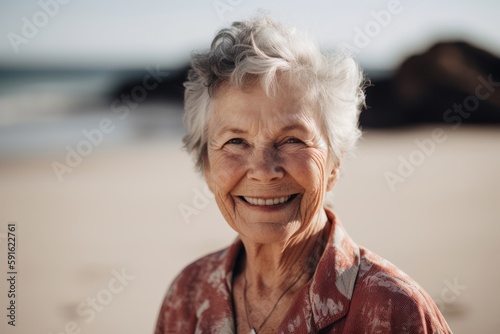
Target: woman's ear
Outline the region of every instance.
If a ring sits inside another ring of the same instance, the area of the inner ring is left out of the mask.
[[[212,175],[209,163],[207,162],[208,158],[206,157],[202,160],[201,165],[201,172],[204,179],[210,191],[213,193],[213,182]]]
[[[338,179],[340,173],[340,169],[338,165],[333,165],[329,174],[326,187],[326,191],[328,192],[332,190]]]

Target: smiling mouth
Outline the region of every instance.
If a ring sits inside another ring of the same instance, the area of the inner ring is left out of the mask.
[[[287,196],[272,198],[261,198],[255,197],[237,196],[241,199],[247,203],[257,206],[269,206],[283,204],[288,202],[294,199],[298,194],[295,194]]]

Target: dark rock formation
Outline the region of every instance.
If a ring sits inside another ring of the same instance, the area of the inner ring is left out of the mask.
[[[372,81],[372,86],[367,89],[367,103],[368,107],[362,114],[360,120],[361,125],[365,127],[381,127],[402,126],[423,123],[500,123],[500,58],[464,42],[437,43],[424,53],[410,57],[403,63],[393,76],[386,79]]]
[[[188,65],[180,69],[161,69],[160,72],[169,74],[161,76],[161,82],[152,78],[148,79],[148,84],[156,87],[153,89],[147,89],[147,96],[145,100],[140,102],[170,101],[182,103],[183,99],[184,89],[183,84],[187,77]],[[148,71],[144,70],[140,71],[135,71],[115,89],[111,95],[111,100],[120,99],[123,94],[130,95],[134,88],[144,86],[144,80],[145,76],[149,75]]]
[[[371,86],[367,88],[367,109],[361,113],[360,122],[361,126],[367,128],[380,128],[412,125],[426,123],[439,123],[460,124],[465,123],[500,124],[500,58],[465,42],[443,42],[435,45],[425,52],[408,58],[391,76],[384,79],[376,78],[372,79]],[[187,76],[188,66],[178,70],[169,71],[169,75],[154,90],[148,91],[147,101],[176,101],[182,104],[183,96],[183,84]],[[141,84],[146,72],[138,72],[120,86],[112,95],[112,100],[124,94],[129,94],[134,87]]]

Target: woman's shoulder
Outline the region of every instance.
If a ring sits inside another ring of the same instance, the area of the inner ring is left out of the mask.
[[[224,265],[229,248],[229,247],[201,257],[184,267],[181,271],[175,278],[171,286],[171,291],[174,287],[177,290],[182,290],[189,289],[192,285],[199,287],[201,283],[210,282],[212,276],[219,274],[220,275],[225,274]]]
[[[392,263],[384,258],[363,247],[360,247],[360,260],[358,276],[358,283],[368,289],[375,290],[379,288],[380,292],[387,290],[390,292],[409,295],[413,295],[422,290],[416,282],[400,269]]]
[[[365,323],[370,323],[369,319],[373,319],[372,325],[381,330],[392,330],[388,332],[397,332],[396,328],[403,330],[415,329],[416,331],[426,329],[432,333],[450,333],[449,328],[433,300],[420,285],[400,269],[389,261],[360,246],[360,260],[358,276],[351,302],[350,314],[365,319]],[[388,325],[392,328],[381,328]]]
[[[194,332],[194,327],[200,314],[206,310],[210,304],[210,299],[219,298],[218,293],[224,294],[226,291],[225,285],[227,274],[227,257],[230,247],[225,249],[209,254],[198,259],[186,266],[176,277],[171,284],[163,301],[158,319],[155,333],[175,333]]]

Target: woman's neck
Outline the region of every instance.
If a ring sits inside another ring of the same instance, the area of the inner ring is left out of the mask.
[[[330,229],[330,225],[324,212],[318,217],[305,230],[282,243],[270,244],[256,244],[248,240],[242,239],[245,249],[245,256],[241,272],[245,277],[252,289],[261,292],[258,294],[267,294],[272,295],[277,294],[287,289],[298,281],[306,282],[311,278],[317,263],[323,251]]]

